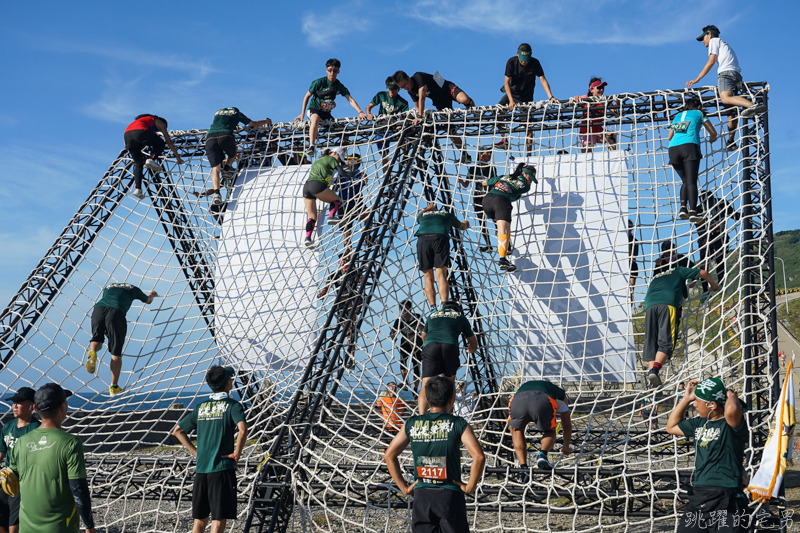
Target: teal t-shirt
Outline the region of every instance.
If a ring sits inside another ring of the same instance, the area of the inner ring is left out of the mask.
[[[460,455],[461,439],[468,426],[467,421],[460,417],[441,412],[409,417],[405,424],[406,434],[410,441],[410,445],[414,459],[414,476],[418,482],[415,488],[441,488],[459,491],[463,490],[454,481],[461,481],[460,462]]]
[[[0,440],[0,453],[6,454],[5,463],[7,467],[10,466],[10,460],[9,453],[14,447],[16,442],[24,435],[37,428],[41,425],[41,422],[37,420],[33,420],[28,424],[20,428],[17,425],[17,418],[12,418],[2,427],[2,437]]]
[[[314,162],[309,172],[308,181],[322,181],[329,187],[335,170],[339,164],[338,160],[331,155],[321,157]]]
[[[690,110],[679,113],[673,120],[670,126],[674,133],[672,138],[669,142],[669,147],[678,146],[683,144],[692,143],[700,145],[700,130],[708,119],[700,110]]]
[[[458,219],[455,214],[447,211],[437,210],[439,211],[430,211],[422,213],[417,217],[418,229],[414,235],[417,236],[428,234],[438,234],[449,235],[450,228],[456,228],[460,227],[461,223]]]
[[[532,380],[534,381],[529,381],[521,385],[517,391],[517,393],[528,391],[537,390],[545,392],[550,397],[556,400],[564,401],[566,397],[565,391],[560,387],[547,381],[539,380]]]
[[[87,477],[82,443],[79,438],[60,429],[47,429],[39,427],[22,436],[16,443],[10,454],[10,467],[19,477],[21,502],[20,511],[20,532],[41,532],[78,533],[80,526],[80,519],[69,484],[70,480],[83,479]]]
[[[744,471],[743,464],[747,439],[747,425],[743,419],[738,428],[732,428],[723,417],[714,421],[708,421],[700,416],[679,422],[678,426],[686,437],[694,438],[695,448],[695,470],[693,482],[694,486],[705,487],[742,488]]]
[[[215,393],[207,400],[198,405],[192,412],[180,421],[178,425],[188,434],[193,430],[197,430],[197,446],[196,473],[209,473],[235,469],[236,465],[233,459],[221,457],[233,453],[235,446],[235,435],[238,423],[245,420],[244,411],[241,404],[231,399],[224,393]]]
[[[338,95],[346,96],[350,94],[349,90],[337,79],[335,82],[330,82],[326,76],[313,81],[308,90],[312,95],[307,108],[331,112],[336,106],[334,99]]]
[[[529,191],[531,187],[523,172],[518,176],[503,176],[491,178],[487,180],[488,190],[487,194],[495,194],[503,196],[507,198],[512,202],[518,201],[521,196]]]
[[[233,133],[239,123],[248,124],[252,121],[235,107],[228,107],[218,110],[215,114],[214,119],[208,131],[208,134],[223,132]]]
[[[657,304],[667,304],[677,308],[682,304],[686,280],[697,280],[701,270],[682,267],[677,268],[655,275],[651,281],[648,287],[645,300],[645,309]]]
[[[93,307],[108,307],[117,309],[126,314],[130,308],[133,301],[136,300],[147,302],[149,298],[139,287],[124,283],[112,283],[105,288],[101,300]]]
[[[390,96],[388,91],[381,91],[374,96],[370,103],[375,106],[379,106],[379,110],[378,115],[388,115],[403,112],[407,112],[409,108],[408,102],[400,96],[393,98]]]
[[[466,339],[475,335],[472,330],[468,320],[463,314],[451,309],[433,310],[428,316],[428,319],[424,326],[423,331],[426,335],[425,344],[422,346],[435,342],[459,345],[459,335],[463,335]]]

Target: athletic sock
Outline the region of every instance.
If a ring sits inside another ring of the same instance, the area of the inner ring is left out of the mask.
[[[659,372],[662,367],[662,364],[654,361],[653,368],[656,372]]]
[[[505,258],[507,256],[508,250],[509,239],[509,235],[499,235],[498,246],[499,250],[499,254],[501,258]]]
[[[307,220],[306,227],[306,238],[311,238],[311,236],[314,230],[316,222],[316,220],[310,218]]]
[[[221,193],[220,192],[220,189],[214,189],[213,192],[217,194]]]
[[[342,204],[341,201],[337,200],[331,204],[331,208],[329,212],[329,218],[333,218],[337,213],[339,209]]]

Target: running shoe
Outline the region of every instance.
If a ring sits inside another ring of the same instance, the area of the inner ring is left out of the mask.
[[[647,379],[649,383],[652,387],[657,387],[661,385],[662,381],[659,375],[659,369],[653,368],[649,370],[647,375]]]
[[[311,238],[310,237],[306,237],[304,241],[304,245],[308,248],[312,247],[313,246],[313,242]]]
[[[679,213],[679,218],[682,220],[688,220],[689,218],[689,213],[686,206],[681,206]]]
[[[742,112],[742,117],[751,117],[763,112],[766,111],[766,104],[755,104]]]
[[[522,485],[526,485],[530,483],[530,476],[528,472],[519,472],[516,476],[516,482]],[[520,465],[520,468],[527,468],[527,465]]]
[[[314,157],[315,151],[315,147],[313,146],[308,146],[305,151],[304,154],[309,160]]]
[[[142,200],[145,196],[142,190],[142,189],[135,188],[132,194],[132,195],[138,199]]]
[[[494,144],[494,147],[498,149],[508,149],[509,147],[508,139],[504,137],[499,142]]]
[[[703,222],[704,221],[704,217],[699,213],[695,211],[689,211],[689,221],[694,224],[699,224]]]
[[[223,204],[222,198],[220,193],[214,193],[212,198],[213,204],[218,206]]]
[[[485,246],[480,246],[479,249],[480,252],[485,253],[489,252],[492,249],[488,246],[483,245]]]
[[[537,467],[541,469],[549,470],[553,469],[548,460],[546,454],[539,452],[536,459],[537,461]]]
[[[124,389],[120,387],[117,385],[112,385],[108,390],[110,395],[113,396],[120,394],[124,392]]]
[[[95,373],[96,369],[97,355],[95,351],[89,349],[87,357],[87,360],[85,364],[85,367],[88,373],[93,374]]]
[[[728,152],[734,152],[738,151],[738,146],[736,142],[734,141],[730,141],[726,146],[725,150]]]
[[[155,172],[159,172],[163,171],[163,168],[153,159],[149,159],[144,163],[144,167],[150,170]]]
[[[498,260],[498,267],[502,270],[508,272],[512,272],[516,270],[516,266],[511,263],[507,258],[503,257]]]

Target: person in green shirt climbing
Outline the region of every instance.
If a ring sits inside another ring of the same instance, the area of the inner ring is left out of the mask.
[[[331,181],[337,168],[344,160],[345,155],[343,148],[335,148],[331,150],[326,150],[323,154],[312,166],[303,189],[304,204],[308,217],[305,228],[306,234],[304,243],[307,248],[313,246],[312,235],[316,226],[318,214],[317,209],[317,199],[332,205],[328,215],[331,219],[337,214],[342,203],[338,195],[331,190]]]
[[[340,95],[346,98],[350,104],[358,113],[360,120],[364,120],[366,116],[349,91],[337,78],[342,64],[338,59],[333,58],[326,61],[326,76],[313,81],[303,100],[301,115],[296,116],[295,121],[302,121],[306,114],[310,120],[309,145],[305,153],[307,157],[312,158],[315,152],[315,144],[318,126],[321,120],[332,120],[331,111],[336,107],[335,96]]]
[[[643,360],[648,363],[647,379],[651,387],[661,386],[660,369],[672,355],[678,332],[681,308],[686,290],[686,280],[696,280],[700,278],[709,283],[711,291],[717,291],[719,287],[711,275],[707,271],[677,266],[678,260],[677,255],[675,261],[669,261],[657,266],[648,288],[645,299],[645,324]]]
[[[399,139],[399,130],[403,127],[398,125],[391,127],[388,124],[388,116],[400,113],[405,113],[409,111],[409,105],[407,101],[399,95],[400,88],[395,82],[393,77],[389,76],[385,81],[386,90],[378,92],[366,107],[366,118],[371,121],[376,118],[380,121],[383,117],[387,122],[387,126],[382,129],[378,129],[376,137],[379,141],[376,146],[381,155],[382,166],[384,173],[387,171],[389,160],[389,145]],[[378,107],[378,112],[376,117],[370,112],[374,107]],[[413,125],[417,125],[420,119],[416,118],[412,122]]]
[[[671,435],[693,438],[695,446],[695,467],[692,486],[687,497],[689,502],[677,527],[677,533],[724,532],[737,533],[747,531],[749,524],[748,500],[743,491],[745,471],[743,465],[749,434],[743,414],[743,406],[735,392],[727,390],[721,379],[714,377],[699,381],[691,381],[687,384],[684,395],[671,412],[665,430]],[[684,414],[691,404],[696,410],[698,417],[684,419]],[[720,520],[713,519],[725,514],[727,518],[724,528]]]
[[[517,268],[507,258],[510,247],[510,238],[511,216],[513,209],[512,203],[517,201],[524,194],[530,191],[532,183],[537,183],[535,167],[521,162],[511,175],[490,178],[482,181],[481,184],[488,189],[482,201],[482,208],[486,215],[493,220],[497,228],[499,256],[498,265],[501,271],[512,272]]]
[[[62,426],[68,415],[67,398],[73,394],[56,383],[47,383],[39,388],[34,395],[35,410],[42,420],[41,425],[19,438],[9,453],[9,468],[19,480],[20,511],[19,522],[21,532],[44,532],[77,533],[80,529],[80,519],[85,523],[85,533],[95,533],[90,490],[87,481],[83,444],[79,438],[64,431]]]
[[[527,444],[525,438],[525,430],[529,423],[534,423],[538,431],[542,432],[541,449],[537,454],[537,468],[552,470],[547,455],[555,446],[557,425],[556,414],[560,417],[563,433],[562,455],[571,455],[571,413],[567,401],[566,392],[560,387],[545,380],[532,380],[521,385],[509,402],[509,417],[508,422],[514,448],[520,467],[525,468],[527,464]],[[524,472],[520,477],[520,482],[527,483],[530,477]]]
[[[469,526],[464,494],[472,494],[476,489],[482,475],[485,464],[485,456],[480,444],[468,422],[463,418],[451,414],[456,397],[454,383],[445,377],[436,377],[427,382],[423,389],[431,404],[431,412],[409,418],[387,448],[383,457],[392,478],[401,492],[406,495],[414,494],[412,510],[412,532],[444,531],[449,532],[469,532]],[[412,450],[415,482],[410,485],[405,480],[398,458],[410,444]],[[462,443],[472,459],[469,478],[465,484],[461,479],[461,447]]]
[[[427,207],[422,210],[417,218],[418,228],[414,235],[418,237],[417,244],[417,253],[419,264],[419,269],[423,274],[425,295],[432,309],[436,309],[436,294],[435,279],[438,283],[439,294],[442,302],[449,301],[448,270],[451,262],[450,253],[450,229],[456,229],[462,231],[467,230],[470,226],[468,221],[460,221],[452,212],[445,210],[437,210],[434,202],[428,202]]]
[[[268,118],[254,122],[235,107],[227,107],[218,110],[215,114],[214,119],[207,133],[205,146],[207,158],[212,169],[212,186],[214,190],[212,202],[216,205],[222,205],[220,190],[221,185],[220,176],[221,172],[225,173],[227,177],[232,177],[234,173],[232,166],[237,154],[237,146],[234,136],[234,132],[239,123],[255,128],[265,125],[271,125],[272,121]],[[223,159],[226,155],[223,166]]]
[[[109,392],[111,396],[124,392],[118,383],[122,367],[122,350],[124,346],[127,329],[126,314],[134,300],[139,300],[149,305],[158,295],[155,290],[146,295],[139,287],[126,283],[111,283],[104,289],[102,298],[94,307],[91,319],[92,335],[85,365],[87,372],[95,374],[97,359],[97,353],[102,348],[104,340],[108,336],[108,350],[112,356],[110,367],[112,382]]]
[[[463,187],[468,187],[472,181],[475,185],[472,199],[474,211],[479,220],[480,236],[485,242],[479,246],[479,251],[484,252],[489,252],[492,247],[487,225],[487,218],[482,205],[483,200],[486,194],[486,188],[484,182],[497,177],[496,169],[491,163],[493,146],[492,144],[480,146],[478,150],[477,163],[469,168],[466,179],[458,178],[458,184]]]
[[[0,462],[5,461],[5,467],[9,466],[9,459],[8,455],[22,436],[39,427],[41,423],[33,419],[34,413],[34,406],[35,390],[28,387],[22,387],[12,396],[5,400],[12,403],[12,413],[14,418],[5,423],[2,429],[2,438],[0,438]],[[20,496],[10,496],[4,492],[0,492],[0,532],[19,533]]]
[[[248,430],[242,405],[228,396],[234,385],[235,369],[214,365],[206,372],[206,382],[213,392],[210,398],[199,405],[176,425],[172,433],[196,459],[196,470],[192,494],[192,516],[194,520],[192,533],[204,533],[210,514],[212,519],[211,532],[221,533],[225,530],[226,520],[237,518],[237,491],[236,468],[246,442]],[[197,436],[196,447],[187,434],[196,430]],[[234,435],[238,429],[238,435],[234,441]]]

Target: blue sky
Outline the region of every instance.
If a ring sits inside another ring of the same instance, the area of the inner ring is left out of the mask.
[[[770,117],[775,230],[800,228],[800,182],[794,179],[800,167],[793,154],[800,150],[791,91],[800,79],[797,69],[798,45],[790,36],[800,12],[799,2],[687,1],[676,6],[655,1],[545,0],[534,2],[496,0],[490,1],[409,0],[374,2],[147,2],[124,5],[114,2],[11,4],[4,7],[2,107],[0,111],[0,154],[3,164],[0,219],[1,268],[0,299],[5,306],[122,148],[123,130],[136,114],[148,111],[168,118],[171,129],[206,128],[219,107],[236,106],[253,119],[292,120],[300,111],[303,96],[311,81],[324,74],[324,63],[330,56],[342,60],[340,78],[363,108],[394,70],[441,72],[484,106],[499,101],[504,65],[521,41],[531,43],[557,98],[584,93],[589,77],[600,74],[609,82],[608,93],[680,88],[699,73],[707,57],[705,48],[694,39],[705,24],[716,24],[739,57],[745,81],[770,81]],[[333,113],[339,118],[353,111],[344,104]],[[700,85],[717,83],[714,70]],[[545,93],[537,87],[537,100]]]

